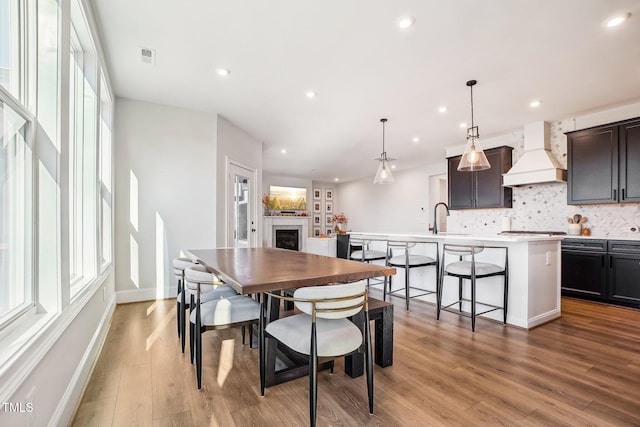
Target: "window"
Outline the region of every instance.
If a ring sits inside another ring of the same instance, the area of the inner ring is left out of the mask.
[[[18,99],[20,99],[20,69],[21,49],[22,45],[20,41],[20,10],[21,2],[18,0],[0,0],[0,85],[4,86],[8,92]]]
[[[28,131],[30,123],[20,114],[0,100],[0,326],[10,319],[17,313],[32,305],[33,300],[32,261],[32,161],[32,150],[28,143]]]
[[[112,243],[111,239],[112,235],[111,222],[112,224],[112,199],[111,178],[112,143],[111,128],[112,102],[109,94],[108,89],[104,75],[101,75],[100,94],[100,129],[99,140],[100,146],[99,159],[100,213],[101,267],[104,268],[107,264],[111,262]]]
[[[97,161],[97,110],[95,53],[86,22],[78,17],[83,16],[78,11],[79,5],[72,1],[72,17],[76,17],[71,26],[69,96],[69,190],[69,249],[71,297],[75,295],[96,276],[97,247]]]

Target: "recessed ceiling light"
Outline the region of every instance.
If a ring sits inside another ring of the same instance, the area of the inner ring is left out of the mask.
[[[420,138],[416,136],[417,137],[413,137],[412,140],[412,142],[416,143],[420,142]]]
[[[410,28],[415,22],[415,18],[411,16],[405,16],[398,18],[397,23],[398,27],[403,30],[406,29]]]
[[[391,169],[395,169],[396,167],[396,165],[391,165]]]
[[[281,153],[283,154],[287,154],[287,150],[285,149],[281,149]]]
[[[438,108],[438,112],[443,113],[447,112],[447,108],[446,106],[442,106]]]
[[[631,15],[631,13],[627,13],[625,14],[616,16],[606,21],[606,25],[609,29],[610,28],[618,26],[628,19]]]
[[[529,104],[531,108],[539,108],[542,103],[542,101],[538,100],[535,100],[531,101],[530,104]]]
[[[461,128],[467,128],[467,124],[465,123],[460,123],[459,126]]]
[[[334,181],[337,182],[339,181],[339,178],[335,177],[337,178],[334,178]]]
[[[307,98],[308,98],[312,99],[316,97],[316,92],[309,90],[311,91],[307,91],[306,94]]]
[[[227,76],[231,74],[231,70],[227,68],[218,68],[216,71],[219,76]]]

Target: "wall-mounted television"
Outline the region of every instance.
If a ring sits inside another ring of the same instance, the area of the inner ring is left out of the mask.
[[[292,187],[276,186],[271,185],[269,193],[270,209],[282,211],[306,211],[306,198],[307,188]]]

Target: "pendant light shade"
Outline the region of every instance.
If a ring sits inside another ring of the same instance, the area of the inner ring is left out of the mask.
[[[466,84],[471,89],[471,127],[467,129],[467,143],[463,154],[457,169],[459,171],[468,171],[470,172],[488,169],[491,167],[484,152],[479,143],[479,135],[478,126],[474,126],[473,103],[473,86],[478,82],[475,80],[469,80]]]
[[[376,184],[388,184],[393,182],[394,180],[389,162],[396,159],[388,158],[385,149],[385,124],[387,121],[386,117],[380,120],[383,126],[382,139],[382,152],[379,158],[374,160],[380,161],[378,167],[373,183]]]

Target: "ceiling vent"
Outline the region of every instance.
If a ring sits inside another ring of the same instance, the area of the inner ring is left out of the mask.
[[[138,47],[138,51],[141,62],[153,65],[155,65],[155,60],[156,54],[154,49],[147,48],[143,47]]]

